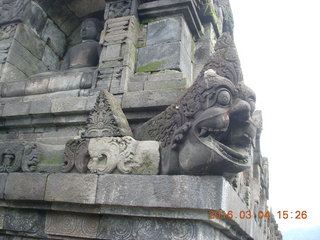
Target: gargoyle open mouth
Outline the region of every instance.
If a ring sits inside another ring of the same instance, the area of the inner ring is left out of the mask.
[[[231,138],[232,130],[228,127],[219,129],[215,129],[203,127],[199,128],[195,127],[194,132],[199,141],[214,151],[226,160],[239,164],[247,164],[249,160],[251,151],[251,146],[253,142],[253,138],[248,133],[244,133],[240,136],[236,136],[237,139],[233,139]],[[231,143],[231,139],[236,142],[238,144]]]

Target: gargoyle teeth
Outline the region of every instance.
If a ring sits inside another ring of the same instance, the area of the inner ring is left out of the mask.
[[[209,133],[207,128],[203,127],[200,129],[199,137],[204,137],[208,136]]]

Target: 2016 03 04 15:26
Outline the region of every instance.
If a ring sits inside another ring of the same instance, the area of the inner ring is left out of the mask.
[[[254,212],[250,211],[241,211],[237,212],[231,211],[210,210],[209,211],[209,219],[250,219],[255,217],[255,216],[260,219],[266,218],[270,218],[271,215],[269,211],[259,211],[255,214]]]

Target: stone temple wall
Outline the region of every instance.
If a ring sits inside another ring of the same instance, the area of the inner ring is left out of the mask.
[[[178,109],[177,102],[187,98],[197,84],[207,77],[218,81],[215,73],[205,71],[209,65],[222,77],[233,80],[218,71],[221,62],[211,65],[221,48],[219,41],[226,35],[233,37],[233,22],[231,8],[227,0],[14,0],[0,0],[0,223],[0,239],[161,239],[214,239],[218,240],[239,239],[283,239],[274,218],[268,208],[268,160],[260,154],[260,136],[262,128],[261,111],[255,111],[250,118],[256,129],[251,157],[248,165],[230,170],[224,169],[201,174],[180,173],[171,175],[164,175],[162,165],[169,151],[159,136],[148,138],[141,137],[144,128],[171,105]],[[68,50],[81,43],[80,30],[82,21],[87,18],[97,18],[104,25],[98,41],[102,48],[98,66],[67,70],[60,70]],[[199,91],[187,105],[193,106],[205,91]],[[212,216],[212,212],[232,212],[232,217]],[[233,75],[238,73],[237,59],[232,61]],[[178,142],[182,149],[185,136],[179,135]],[[167,114],[167,121],[178,122]]]

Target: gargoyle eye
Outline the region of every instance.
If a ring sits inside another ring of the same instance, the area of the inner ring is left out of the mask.
[[[219,92],[218,95],[217,99],[217,103],[224,106],[229,105],[231,100],[231,93],[230,95],[229,91],[225,90],[223,90]]]

